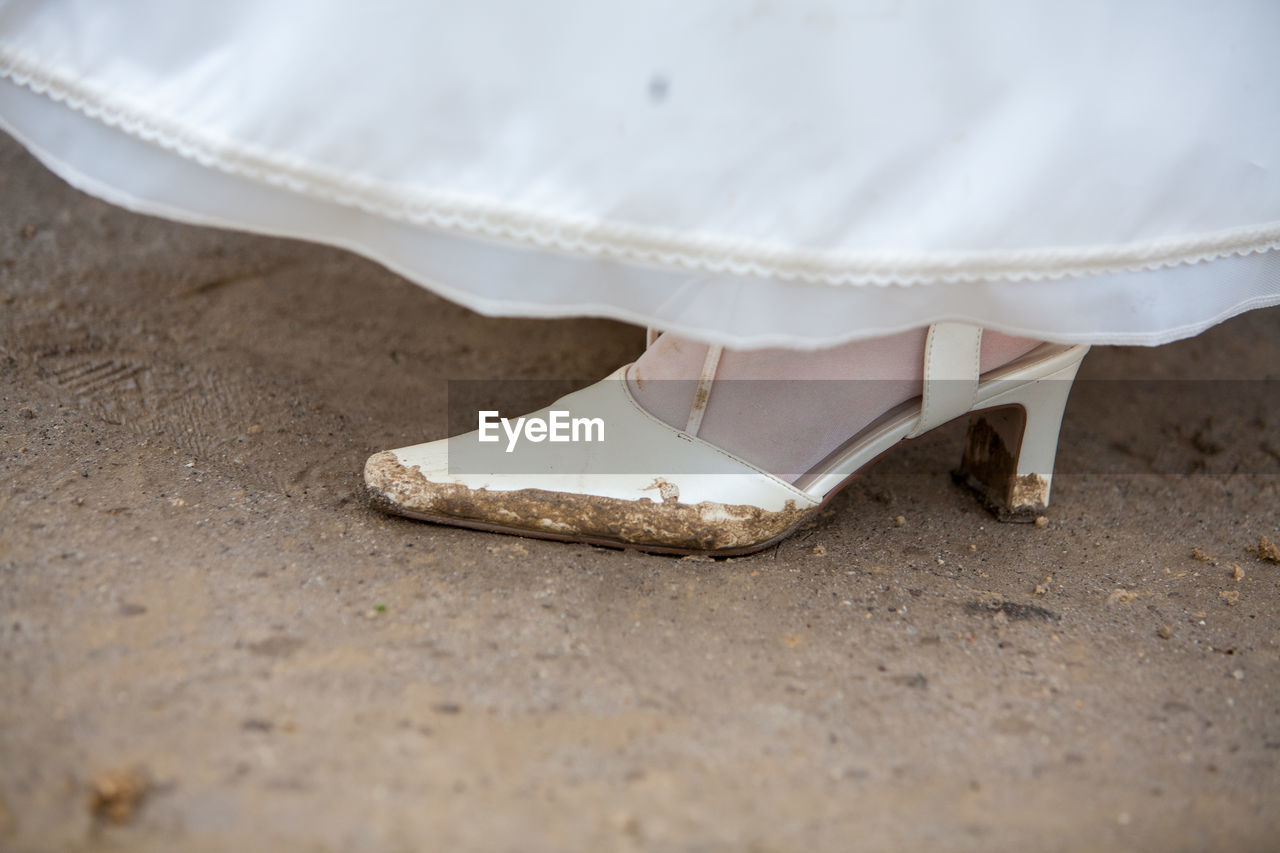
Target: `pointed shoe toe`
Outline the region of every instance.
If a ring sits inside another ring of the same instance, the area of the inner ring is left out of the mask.
[[[778,478],[649,415],[632,399],[622,371],[526,417],[547,419],[553,411],[602,420],[603,442],[535,445],[519,459],[506,456],[500,447],[480,447],[477,433],[373,454],[365,465],[365,483],[372,505],[387,512],[417,519],[492,531],[667,553],[706,553],[730,555],[758,550],[783,537],[814,514],[822,502]]]

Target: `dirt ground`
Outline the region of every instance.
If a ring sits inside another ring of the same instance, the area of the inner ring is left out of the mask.
[[[1095,350],[1069,408],[1048,525],[999,525],[947,478],[964,434],[958,423],[885,456],[844,492],[815,527],[758,556],[718,561],[682,559],[462,531],[383,516],[364,505],[359,472],[368,453],[444,435],[446,381],[455,378],[597,378],[638,353],[643,333],[608,321],[488,320],[445,302],[366,261],[328,248],[176,225],[129,214],[70,191],[7,139],[0,144],[0,817],[0,849],[17,851],[806,850],[1276,850],[1280,845],[1280,570],[1248,549],[1280,536],[1280,310],[1258,311],[1168,348]]]

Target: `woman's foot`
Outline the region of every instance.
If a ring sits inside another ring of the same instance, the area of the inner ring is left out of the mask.
[[[981,330],[962,324],[937,324],[929,330],[806,354],[772,351],[727,353],[671,337],[657,343],[627,379],[626,368],[521,420],[543,424],[516,453],[481,432],[374,454],[366,464],[365,477],[372,502],[386,511],[415,518],[488,530],[673,553],[745,554],[769,546],[811,519],[858,470],[897,444],[965,414],[974,413],[959,474],[1002,519],[1033,520],[1048,504],[1059,424],[1071,383],[1087,346],[1049,346],[992,334],[983,345]],[[600,423],[600,442],[547,438],[547,423]],[[1007,367],[982,379],[979,374],[1003,364]]]
[[[772,349],[723,351],[714,370],[714,382],[698,437],[792,483],[887,411],[922,394],[926,328],[814,351]],[[685,429],[709,346],[667,333],[660,336],[626,374],[632,394],[646,410],[673,427]],[[1011,362],[1040,345],[1038,341],[986,331],[982,335],[979,371],[983,374]]]

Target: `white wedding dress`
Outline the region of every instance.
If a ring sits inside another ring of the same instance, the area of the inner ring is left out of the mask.
[[[351,3],[325,0],[0,0],[0,124],[69,183],[131,209],[182,220],[313,240],[357,251],[454,300],[488,314],[611,317],[734,346],[814,347],[952,320],[1063,343],[1160,343],[1194,334],[1241,311],[1280,303],[1280,4],[1270,0],[1095,0],[961,3],[918,0],[727,2],[581,0]]]

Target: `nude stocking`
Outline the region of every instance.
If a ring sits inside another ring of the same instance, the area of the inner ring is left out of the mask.
[[[921,394],[926,329],[921,329],[815,351],[771,349],[723,351],[716,372],[716,380],[697,436],[791,483],[886,411]],[[685,428],[708,345],[664,333],[629,370],[627,377],[632,392],[644,409],[674,427]],[[984,373],[1018,358],[1038,345],[1037,341],[985,331],[982,340],[980,368]]]

